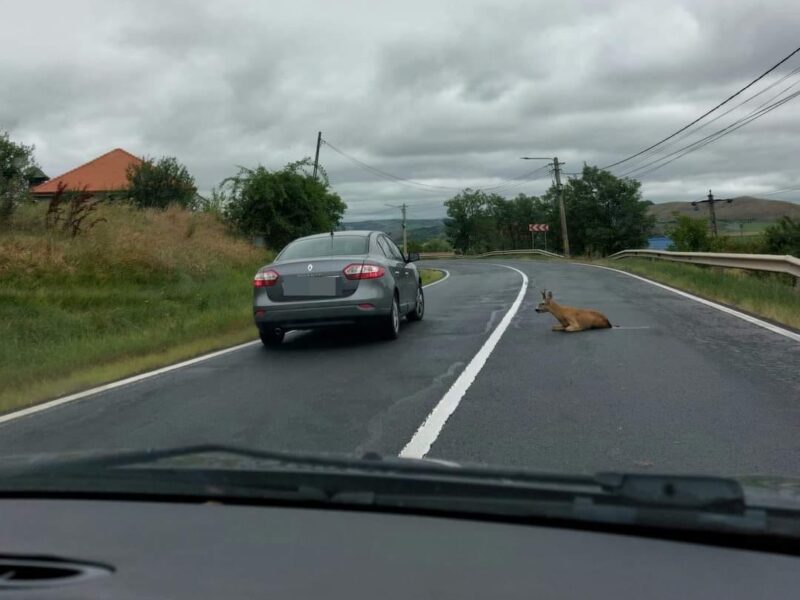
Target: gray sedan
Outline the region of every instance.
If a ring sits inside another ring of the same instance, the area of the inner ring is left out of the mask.
[[[253,314],[262,341],[266,347],[281,344],[286,331],[294,329],[307,329],[361,323],[367,323],[388,339],[398,338],[401,316],[406,315],[409,320],[420,321],[424,314],[424,297],[420,275],[413,261],[419,258],[416,253],[406,257],[385,233],[372,231],[346,231],[321,234],[300,238],[287,245],[272,263],[261,268],[254,277]]]

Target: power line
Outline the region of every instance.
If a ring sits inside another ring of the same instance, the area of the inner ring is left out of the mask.
[[[721,129],[679,149],[665,156],[635,168],[621,175],[621,177],[627,177],[638,171],[636,177],[641,177],[665,166],[692,152],[696,151],[718,140],[776,109],[800,95],[800,90],[763,108],[756,109],[744,117]],[[648,169],[649,165],[657,165]]]
[[[323,143],[337,153],[359,166],[374,174],[401,184],[416,186],[435,191],[460,191],[463,189],[454,187],[433,185],[396,176],[392,174],[372,166],[350,155],[339,149],[323,138]]]
[[[376,167],[370,165],[336,147],[327,140],[322,139],[322,143],[351,162],[377,176],[394,182],[427,191],[439,192],[444,191],[453,192],[451,191],[459,192],[463,191],[463,187],[442,186],[425,183],[397,176]],[[531,176],[546,168],[546,165],[537,169],[523,173],[513,178],[506,180],[494,185],[485,187],[476,187],[475,190],[486,191],[500,191],[504,188],[512,189],[519,186],[524,185]]]
[[[621,164],[639,156],[653,149],[688,129],[730,101],[755,84],[788,60],[800,51],[800,46],[792,52],[749,83],[711,109],[702,114],[702,115],[683,127],[666,137],[652,145],[628,157],[601,168],[605,170]]]
[[[710,125],[714,123],[768,91],[796,74],[800,73],[800,66],[790,72],[760,91],[750,96],[746,99],[691,131],[685,131],[660,149],[662,152],[667,149],[673,147],[676,143],[693,135],[698,133]],[[755,110],[762,107],[770,101],[779,96],[800,83],[800,78],[799,80],[783,89],[769,100],[763,104],[759,105]],[[653,152],[649,152],[642,155],[639,159],[638,163],[631,168],[632,171],[644,166],[644,163],[653,157],[647,155]]]

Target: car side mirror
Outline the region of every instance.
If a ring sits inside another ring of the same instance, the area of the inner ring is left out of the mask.
[[[420,254],[415,252],[413,252],[408,254],[406,262],[416,262],[420,260]]]

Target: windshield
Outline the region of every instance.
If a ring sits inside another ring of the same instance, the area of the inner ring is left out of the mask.
[[[44,465],[67,472],[67,458],[224,446],[254,470],[286,469],[291,455],[339,457],[326,470],[379,464],[500,470],[509,482],[523,473],[591,481],[599,473],[727,478],[766,496],[800,489],[800,177],[797,160],[800,131],[800,13],[795,0],[753,3],[565,0],[350,2],[170,2],[3,2],[0,67],[0,463]],[[106,461],[86,461],[81,481],[103,482]],[[185,471],[213,460],[206,454],[186,452]],[[739,498],[722,483],[710,497]]]
[[[299,240],[292,243],[279,254],[278,260],[289,260],[316,257],[359,255],[366,254],[369,243],[369,238],[365,236],[336,235],[324,237]]]

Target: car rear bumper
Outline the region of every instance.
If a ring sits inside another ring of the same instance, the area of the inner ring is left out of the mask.
[[[389,315],[390,307],[380,307],[372,304],[373,308],[359,307],[358,302],[351,305],[322,307],[303,307],[291,308],[275,307],[275,305],[254,308],[254,321],[259,328],[268,327],[279,327],[283,329],[307,329],[345,325],[351,325],[378,316]]]
[[[373,317],[388,315],[391,309],[392,291],[384,281],[362,281],[355,293],[346,298],[314,301],[278,302],[271,301],[264,290],[257,290],[254,296],[253,311],[255,323],[260,327],[279,327],[285,329],[303,329],[352,324]]]

